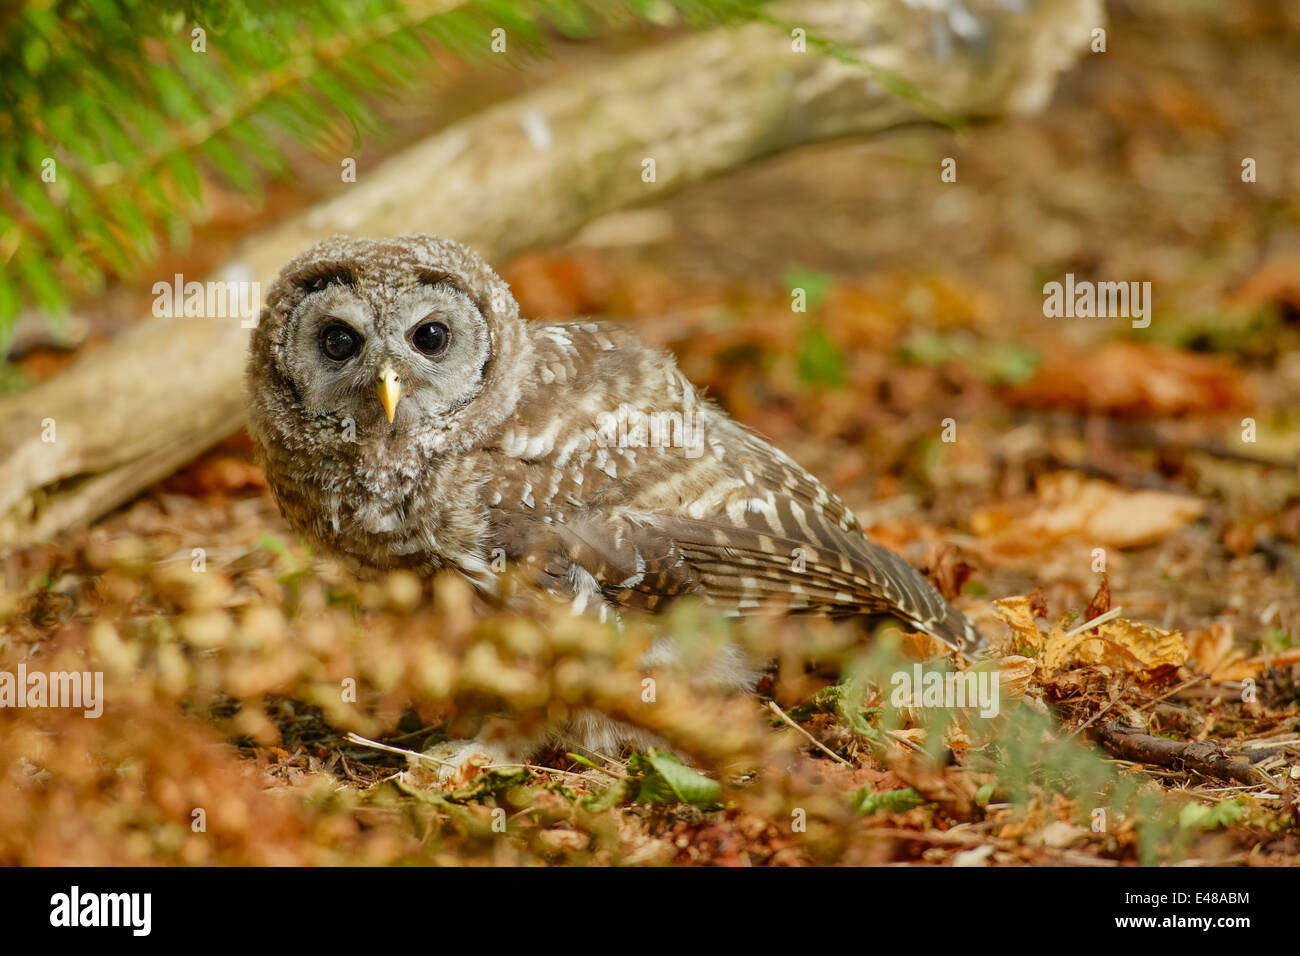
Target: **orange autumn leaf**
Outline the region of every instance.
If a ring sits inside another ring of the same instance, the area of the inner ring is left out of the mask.
[[[1133,490],[1071,472],[1059,472],[1040,477],[1035,493],[1012,503],[980,509],[973,513],[971,523],[976,534],[988,540],[992,551],[1031,553],[1065,538],[1080,538],[1096,545],[1124,548],[1150,543],[1199,518],[1205,508],[1205,501],[1192,496],[1152,490]]]
[[[1042,652],[1036,659],[1039,672],[1045,676],[1057,674],[1079,665],[1104,665],[1116,671],[1146,678],[1181,665],[1188,660],[1189,650],[1180,631],[1169,631],[1119,617],[1098,624],[1092,628],[1067,630],[1064,615],[1044,637],[1035,622],[1030,597],[1016,596],[994,602],[997,613],[1005,621],[1020,645]]]
[[[1160,672],[1181,666],[1188,659],[1188,651],[1182,633],[1176,630],[1169,631],[1121,618],[1116,618],[1080,633],[1067,633],[1059,622],[1048,637],[1042,659],[1043,667],[1050,672],[1065,670],[1071,664],[1105,665],[1116,671],[1148,678]]]
[[[1060,350],[1046,355],[1036,374],[1027,382],[1008,391],[1008,400],[1019,406],[1041,408],[1059,408],[1134,415],[1169,415],[1245,408],[1251,404],[1239,369],[1229,360],[1219,356],[1198,354],[1167,347],[1140,343],[1116,342],[1086,354]]]
[[[1008,625],[1019,646],[1023,646],[1036,651],[1041,650],[1044,640],[1044,636],[1039,629],[1035,620],[1032,598],[1027,596],[1014,596],[1009,598],[999,599],[994,602],[996,612]]]
[[[1235,647],[1235,635],[1233,625],[1227,622],[1215,622],[1199,632],[1189,635],[1188,642],[1191,664],[1198,672],[1211,675],[1212,680],[1228,679],[1220,675],[1244,658],[1245,652]]]

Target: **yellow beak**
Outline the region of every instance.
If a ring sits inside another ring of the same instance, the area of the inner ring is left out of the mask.
[[[393,421],[396,407],[401,396],[401,387],[397,374],[387,362],[383,367],[379,375],[376,388],[378,397],[385,411],[389,422]]]

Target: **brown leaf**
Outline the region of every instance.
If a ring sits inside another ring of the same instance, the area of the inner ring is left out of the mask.
[[[1143,343],[1116,342],[1094,352],[1057,351],[1047,355],[1033,379],[1009,391],[1008,398],[1014,404],[1027,407],[1068,409],[1118,414],[1159,416],[1246,408],[1251,404],[1239,369],[1227,358]]]
[[[1063,471],[1041,476],[1034,494],[1005,505],[981,509],[972,514],[971,523],[976,534],[987,540],[985,555],[1025,555],[1035,553],[1065,538],[1081,538],[1094,545],[1124,548],[1150,543],[1199,518],[1205,509],[1205,501],[1191,496],[1152,490],[1131,490],[1100,480],[1087,478],[1075,472]]]
[[[1035,621],[1035,610],[1031,597],[1015,596],[1009,598],[999,599],[994,602],[996,612],[1007,623],[1020,646],[1025,646],[1036,651],[1042,649],[1044,638]]]
[[[1267,261],[1242,283],[1232,296],[1232,301],[1243,306],[1254,308],[1265,305],[1278,304],[1300,313],[1300,253],[1283,253],[1275,256]]]
[[[1244,658],[1244,651],[1234,650],[1234,628],[1230,622],[1214,622],[1204,629],[1189,635],[1188,642],[1190,663],[1198,672],[1211,675],[1212,679],[1218,680],[1225,679],[1217,676],[1222,668]]]
[[[1038,667],[1034,658],[1013,655],[1004,657],[992,663],[999,673],[999,691],[1006,699],[1019,699],[1024,697],[1028,690],[1030,680]],[[981,669],[984,665],[976,665],[976,669]]]
[[[1049,673],[1062,670],[1071,664],[1105,665],[1118,672],[1134,674],[1146,680],[1160,672],[1181,666],[1188,659],[1188,650],[1180,631],[1168,631],[1118,617],[1087,631],[1071,634],[1059,622],[1048,637],[1042,658],[1042,665]]]
[[[931,547],[921,568],[922,573],[926,575],[945,599],[951,601],[960,594],[963,586],[974,572],[974,567],[956,557],[957,548],[949,542],[942,542]]]
[[[1111,609],[1111,595],[1108,576],[1107,572],[1102,572],[1102,579],[1098,589],[1089,603],[1083,615],[1083,620],[1088,621],[1100,616]]]
[[[1300,665],[1300,648],[1293,648],[1274,654],[1269,654],[1239,660],[1232,656],[1218,665],[1211,677],[1216,681],[1235,681],[1255,677],[1270,668]]]

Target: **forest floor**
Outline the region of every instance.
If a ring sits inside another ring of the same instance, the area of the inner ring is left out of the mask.
[[[734,627],[687,606],[663,625],[635,622],[622,637],[544,606],[528,619],[486,607],[454,578],[360,580],[304,547],[275,511],[245,435],[233,439],[95,526],[0,561],[0,670],[104,670],[109,704],[99,719],[53,710],[0,709],[0,773],[16,798],[0,801],[0,863],[433,863],[970,864],[1300,863],[1300,141],[1297,40],[1259,14],[1139,18],[1120,9],[1109,30],[1110,46],[1066,77],[1048,112],[953,132],[929,126],[798,150],[646,208],[606,217],[564,247],[521,256],[502,270],[530,318],[589,316],[631,323],[648,342],[672,350],[697,386],[822,478],[856,511],[870,535],[920,568],[991,637],[1003,680],[999,714],[891,702],[891,678],[936,651],[916,636],[801,618]],[[529,725],[593,705],[663,736],[690,766],[662,753],[607,759],[552,749],[529,764],[438,782],[427,761],[376,747],[347,733],[415,753],[502,708]],[[644,702],[634,661],[659,625],[703,652],[727,636],[775,663],[757,698],[704,701],[662,681],[656,701]],[[1044,282],[1077,279],[1152,283],[1152,320],[1044,317]],[[25,372],[38,378],[58,362],[33,353]],[[956,159],[957,182],[939,181],[943,158]],[[1255,159],[1258,182],[1241,181],[1242,158]],[[791,312],[794,287],[807,291],[807,312]]]

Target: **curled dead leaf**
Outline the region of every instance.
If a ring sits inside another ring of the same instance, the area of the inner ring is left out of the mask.
[[[1029,596],[1015,596],[994,601],[996,613],[1007,623],[1018,646],[1023,646],[1036,651],[1041,650],[1044,642],[1044,636],[1036,624],[1033,595]]]
[[[1212,675],[1212,682],[1239,681],[1257,677],[1269,668],[1283,668],[1300,665],[1300,648],[1293,648],[1274,654],[1269,654],[1243,659],[1232,658],[1219,665]]]
[[[1084,621],[1093,620],[1109,611],[1111,607],[1111,596],[1108,573],[1102,572],[1100,585],[1084,612]]]
[[[1234,628],[1230,622],[1216,622],[1188,636],[1189,659],[1192,666],[1200,673],[1211,675],[1211,681],[1230,679],[1221,675],[1221,671],[1231,668],[1245,657],[1245,652],[1234,648],[1235,638]]]
[[[1289,649],[1276,653],[1247,658],[1245,652],[1236,645],[1234,628],[1231,622],[1215,622],[1188,637],[1190,663],[1199,673],[1208,674],[1211,683],[1239,681],[1255,677],[1271,667],[1285,667],[1300,663],[1300,648]]]
[[[1050,673],[1062,670],[1072,663],[1107,666],[1120,673],[1128,673],[1147,678],[1158,672],[1179,667],[1188,660],[1188,651],[1182,633],[1176,630],[1168,631],[1122,618],[1114,618],[1086,631],[1070,634],[1059,622],[1048,637],[1042,659],[1042,666]]]
[[[996,611],[1008,626],[1016,645],[1037,653],[1035,657],[1004,657],[1000,662],[1002,686],[1008,694],[1020,679],[1027,688],[1030,674],[1019,674],[1025,668],[1047,675],[1055,674],[1075,665],[1105,665],[1117,671],[1147,678],[1159,672],[1181,666],[1189,657],[1188,645],[1180,631],[1169,631],[1117,617],[1085,630],[1067,630],[1064,616],[1044,636],[1036,622],[1032,596],[1015,596],[994,601]],[[1109,589],[1105,587],[1105,601],[1109,605]]]
[[[999,673],[999,691],[1005,697],[1011,699],[1019,699],[1024,697],[1028,690],[1030,680],[1037,669],[1037,662],[1032,658],[1012,655],[987,663]],[[985,666],[981,663],[976,669]]]

